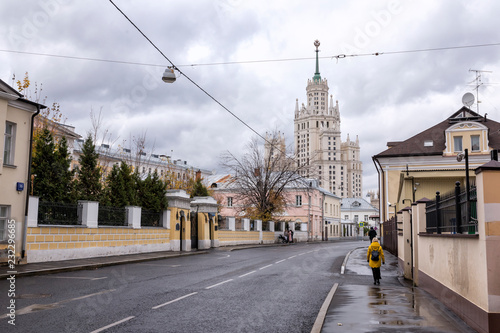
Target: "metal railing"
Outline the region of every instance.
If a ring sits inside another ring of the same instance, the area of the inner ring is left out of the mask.
[[[162,222],[162,213],[163,212],[154,210],[142,209],[141,212],[141,228],[142,226],[151,227],[163,227]]]
[[[98,218],[98,222],[99,226],[128,226],[127,219],[126,209],[124,208],[113,207],[103,206],[99,206]]]
[[[270,231],[270,222],[267,221],[263,221],[262,224],[262,231]]]
[[[75,203],[57,203],[40,201],[38,209],[38,224],[45,225],[82,225],[81,218],[80,219],[82,209],[82,205]]]
[[[477,192],[474,186],[469,191],[469,200],[467,200],[467,191],[460,188],[460,182],[456,183],[455,191],[441,195],[439,191],[436,194],[436,199],[427,203],[426,208],[426,232],[439,234],[443,233],[454,234],[475,234],[478,232],[477,227]]]

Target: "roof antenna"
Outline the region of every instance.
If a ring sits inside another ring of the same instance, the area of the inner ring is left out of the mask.
[[[476,74],[475,83],[476,81],[475,88],[476,92],[477,108],[477,112],[479,115],[479,103],[482,103],[480,102],[478,93],[479,91],[479,87],[483,85],[481,78],[481,73],[492,73],[492,71],[481,70],[469,69],[469,72],[475,72]]]

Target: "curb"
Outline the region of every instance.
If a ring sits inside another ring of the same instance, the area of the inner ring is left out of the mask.
[[[345,268],[349,257],[352,252],[359,249],[363,249],[365,247],[359,247],[357,248],[356,248],[348,252],[348,253],[344,259],[344,260],[341,267],[341,273],[339,274],[343,275],[345,272]]]
[[[339,283],[335,283],[331,289],[324,302],[319,312],[312,329],[310,333],[320,333],[324,323],[324,321],[330,305],[333,299],[333,297],[337,289]]]

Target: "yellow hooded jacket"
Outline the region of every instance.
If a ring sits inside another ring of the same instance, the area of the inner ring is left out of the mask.
[[[368,248],[367,255],[367,259],[369,262],[369,266],[372,268],[376,268],[381,267],[382,262],[386,263],[385,262],[385,259],[382,247],[377,241],[375,241],[371,243],[371,244]],[[376,261],[371,260],[371,255],[374,250],[380,251],[379,252],[379,259],[380,260]]]

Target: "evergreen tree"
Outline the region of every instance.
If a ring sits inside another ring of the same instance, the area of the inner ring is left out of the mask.
[[[125,162],[121,162],[120,166],[114,165],[107,179],[107,186],[105,191],[106,193],[104,200],[105,204],[116,207],[124,207],[130,205],[137,205],[137,184],[136,180],[137,178],[136,174],[133,174],[131,169]]]
[[[145,209],[149,209],[157,211],[161,211],[166,209],[168,205],[166,196],[167,188],[166,184],[162,181],[158,175],[157,170],[153,174],[149,174],[144,180],[138,179],[138,193],[139,203],[141,207]]]
[[[72,191],[73,173],[70,169],[71,158],[69,154],[66,138],[62,137],[60,143],[56,144],[52,135],[48,129],[44,129],[39,137],[35,141],[36,150],[32,162],[32,174],[34,175],[33,188],[33,195],[38,196],[42,201],[59,202],[70,202],[72,198]]]
[[[196,196],[209,196],[208,189],[201,183],[201,179],[197,179],[193,187],[190,198],[191,197],[192,198]]]
[[[82,153],[79,158],[79,167],[77,172],[76,191],[78,200],[100,201],[101,197],[102,187],[101,181],[102,171],[98,164],[99,155],[96,150],[91,135],[89,134],[82,147]]]

